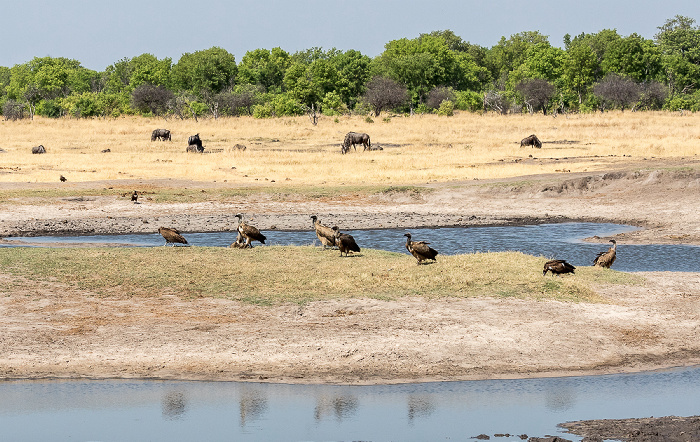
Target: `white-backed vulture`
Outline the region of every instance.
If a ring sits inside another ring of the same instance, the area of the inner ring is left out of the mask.
[[[164,227],[160,227],[158,230],[159,234],[161,234],[166,241],[165,245],[172,244],[173,246],[177,243],[184,244],[188,244],[187,241],[180,233],[177,229]]]
[[[406,248],[417,260],[417,264],[420,265],[425,260],[431,260],[436,261],[436,257],[439,253],[434,249],[428,246],[429,242],[421,241],[411,241],[412,236],[409,232],[403,235],[407,237],[406,244]]]
[[[616,240],[612,239],[609,242],[613,243],[613,246],[608,249],[607,251],[598,253],[598,254],[594,260],[593,265],[606,268],[610,268],[615,261],[616,257]]]
[[[344,252],[347,257],[350,252],[360,252],[361,250],[351,235],[340,232],[337,226],[333,226],[335,244],[339,249],[341,258]]]
[[[318,220],[316,215],[311,215],[310,217],[313,221],[313,225],[317,236],[324,248],[329,247],[333,247],[335,244],[335,234],[332,228],[322,225]]]
[[[243,221],[243,214],[238,214],[235,216],[239,219],[239,223],[237,229],[241,236],[246,240],[245,245],[247,247],[251,247],[252,249],[251,241],[255,240],[265,244],[266,236],[261,233],[256,227],[249,225]]]
[[[134,191],[131,197],[131,201],[135,203],[133,204],[138,204],[138,192],[136,191]]]
[[[564,260],[549,260],[544,265],[543,276],[545,276],[548,270],[554,275],[559,275],[567,273],[571,273],[574,274],[575,267]]]

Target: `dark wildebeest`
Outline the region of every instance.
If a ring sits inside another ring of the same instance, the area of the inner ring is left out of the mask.
[[[32,147],[32,154],[41,154],[46,153],[46,151],[43,145],[39,145],[39,146]]]
[[[204,149],[204,147],[200,145],[195,144],[191,144],[187,147],[186,152],[190,152],[203,153]]]
[[[532,146],[537,148],[541,148],[542,144],[535,134],[533,134],[521,140],[521,147],[526,146]]]
[[[199,132],[198,134],[191,136],[188,139],[188,145],[196,145],[201,148],[202,146],[202,142],[199,136]]]
[[[151,141],[155,141],[157,139],[164,141],[166,140],[171,141],[171,134],[170,130],[164,129],[154,129],[151,136]]]
[[[351,145],[356,151],[356,144],[363,144],[363,151],[369,149],[371,145],[369,134],[363,133],[350,132],[346,134],[343,144],[341,146],[341,153],[346,154],[349,150]]]

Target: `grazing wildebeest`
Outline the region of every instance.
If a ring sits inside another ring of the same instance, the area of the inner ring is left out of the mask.
[[[343,144],[341,146],[341,153],[346,154],[349,150],[351,145],[356,151],[356,144],[363,144],[363,151],[371,147],[370,139],[369,134],[363,133],[350,132],[346,134]]]
[[[204,147],[200,145],[195,144],[191,144],[187,147],[186,151],[188,152],[203,153],[204,149]]]
[[[43,145],[39,145],[39,146],[32,147],[32,154],[41,154],[46,153],[46,151]]]
[[[154,140],[159,139],[163,141],[167,140],[171,141],[171,134],[170,130],[164,129],[154,129],[151,136],[151,141],[156,141]]]
[[[535,134],[533,134],[521,140],[521,147],[526,146],[532,146],[537,148],[541,148],[542,144]]]

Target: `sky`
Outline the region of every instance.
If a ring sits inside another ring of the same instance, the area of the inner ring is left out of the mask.
[[[170,57],[175,64],[183,54],[218,46],[232,53],[238,63],[247,51],[280,47],[290,53],[315,47],[344,50],[354,49],[371,57],[379,55],[389,41],[404,38],[412,39],[423,33],[449,29],[466,41],[486,47],[495,46],[500,39],[524,31],[538,31],[547,36],[552,45],[562,47],[564,34],[595,33],[604,29],[616,29],[620,35],[638,34],[651,39],[667,19],[682,15],[700,21],[700,1],[696,0],[478,0],[351,0],[118,0],[34,0],[28,1],[0,0],[3,21],[0,48],[0,66],[10,67],[43,56],[62,57],[79,60],[85,67],[99,71],[122,59],[149,53],[160,59]]]

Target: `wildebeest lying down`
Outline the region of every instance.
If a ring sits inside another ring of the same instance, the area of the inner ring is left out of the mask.
[[[341,146],[341,153],[346,154],[349,150],[351,145],[356,151],[356,144],[363,144],[363,151],[371,147],[370,137],[367,133],[363,133],[350,132],[346,134],[343,144]]]
[[[43,145],[38,145],[40,146],[36,146],[32,147],[32,154],[41,154],[46,153],[46,151]]]
[[[533,134],[521,140],[521,147],[526,146],[532,146],[537,148],[541,148],[542,144],[535,134]]]
[[[164,129],[154,129],[151,136],[151,141],[156,141],[154,140],[159,139],[163,141],[167,140],[171,141],[171,134],[170,130]]]
[[[187,147],[186,151],[188,152],[192,152],[203,153],[204,149],[204,147],[200,145],[195,144],[191,144]]]

